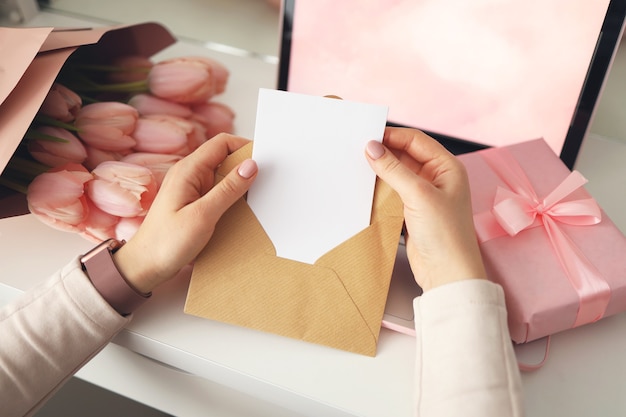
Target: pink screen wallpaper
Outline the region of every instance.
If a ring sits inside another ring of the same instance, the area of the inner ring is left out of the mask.
[[[504,145],[542,137],[559,154],[578,99],[608,5],[608,0],[296,0],[293,28],[288,90],[315,95],[335,94],[347,100],[375,103],[389,106],[389,121],[492,146]]]

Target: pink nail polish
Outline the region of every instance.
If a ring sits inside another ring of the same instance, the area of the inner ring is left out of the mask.
[[[384,155],[385,151],[385,149],[381,143],[377,141],[373,140],[368,142],[366,147],[366,151],[370,157],[374,160],[378,159]]]
[[[256,162],[250,159],[249,159],[242,162],[238,169],[238,174],[242,177],[246,179],[248,179],[252,177],[257,171],[257,167]]]

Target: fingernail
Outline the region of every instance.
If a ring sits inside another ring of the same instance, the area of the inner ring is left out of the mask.
[[[242,177],[246,179],[248,179],[252,177],[257,171],[257,166],[255,161],[250,159],[244,160],[238,169],[238,174]]]
[[[368,142],[366,147],[366,151],[370,157],[374,160],[378,159],[384,155],[385,151],[385,149],[381,143],[377,141],[373,140],[372,140]]]

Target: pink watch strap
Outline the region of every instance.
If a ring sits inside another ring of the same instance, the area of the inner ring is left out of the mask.
[[[114,239],[108,239],[97,246],[89,252],[81,257],[80,261],[83,269],[87,274],[92,283],[96,289],[109,304],[119,313],[124,316],[131,313],[151,296],[151,293],[145,294],[141,293],[131,286],[118,270],[115,264],[112,256],[125,242],[121,242]]]

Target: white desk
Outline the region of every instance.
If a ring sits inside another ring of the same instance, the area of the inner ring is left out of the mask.
[[[414,342],[411,337],[382,329],[377,357],[371,358],[185,315],[183,309],[187,280],[184,274],[155,292],[152,300],[139,311],[131,324],[100,354],[78,373],[81,378],[174,415],[267,416],[411,416]],[[625,377],[626,373],[626,313],[553,336],[550,357],[541,371],[523,374],[528,416],[605,416],[626,415]],[[76,236],[51,230],[28,215],[0,220],[0,256],[2,267],[0,282],[0,304],[5,303],[93,245]],[[622,230],[626,232],[626,144],[590,136],[583,147],[577,167],[591,180],[588,188]],[[237,111],[237,131],[244,136],[252,137],[257,91],[259,87],[274,87],[276,66],[258,60],[202,51],[220,60],[231,69],[232,75],[223,100]],[[177,44],[160,55],[164,57],[200,52],[193,45]],[[73,24],[44,14],[42,24]],[[541,346],[530,346],[530,355],[541,354]]]

